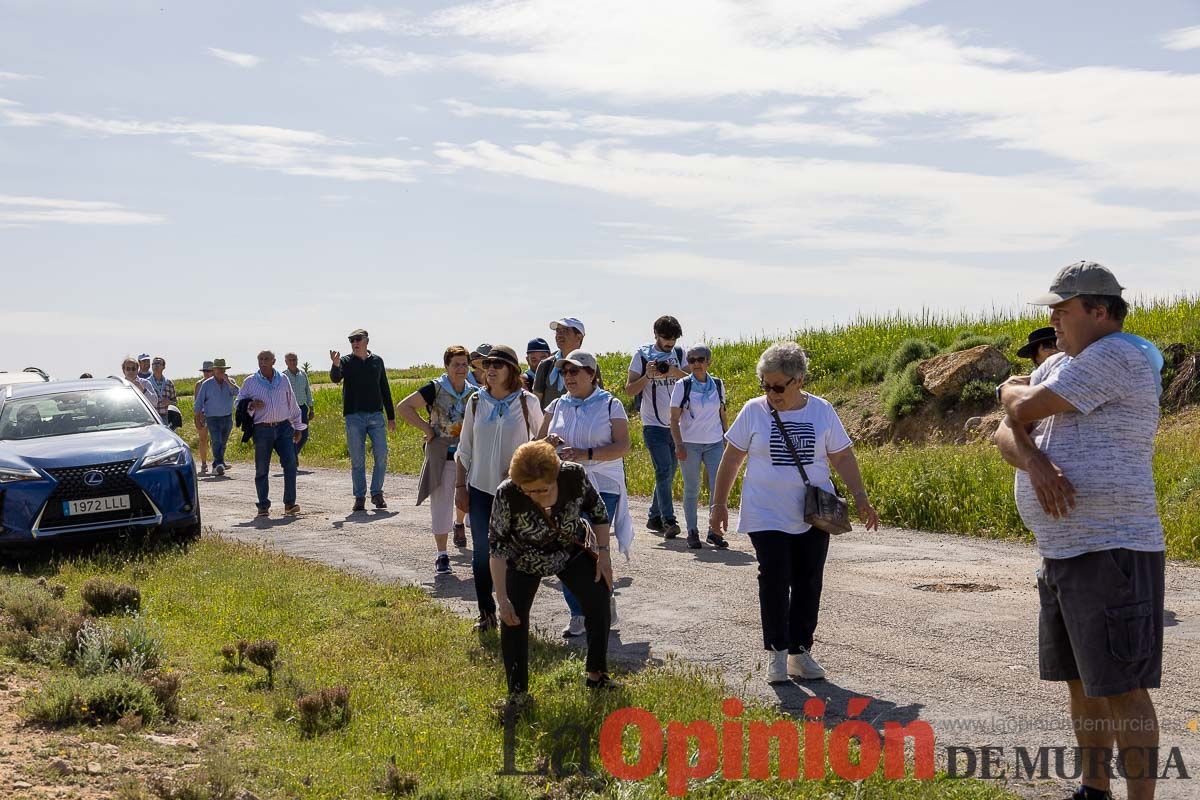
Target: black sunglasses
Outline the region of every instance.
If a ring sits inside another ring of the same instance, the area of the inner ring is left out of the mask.
[[[357,335],[348,337],[350,343],[356,343],[365,339],[365,337],[361,335]]]
[[[687,359],[687,363],[691,364],[698,363],[703,363],[707,361],[707,358],[702,356],[692,357],[689,356]]]
[[[506,366],[511,366],[510,363],[502,359],[492,359],[485,359],[481,362],[483,367],[486,368]]]
[[[560,372],[565,376],[573,376],[583,371],[582,368],[569,366],[570,367],[564,367]]]
[[[760,386],[763,391],[772,393],[781,394],[785,392],[788,386],[795,382],[797,378],[792,378],[782,385],[772,384],[767,384],[763,382],[760,382]]]

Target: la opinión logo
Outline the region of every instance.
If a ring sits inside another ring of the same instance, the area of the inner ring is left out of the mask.
[[[606,717],[599,730],[599,758],[604,768],[618,780],[641,781],[664,769],[670,797],[686,796],[690,780],[710,778],[719,771],[725,780],[802,779],[817,780],[826,777],[827,767],[844,780],[863,781],[882,769],[884,778],[900,780],[909,777],[905,756],[907,741],[912,741],[913,765],[911,776],[924,781],[935,778],[935,737],[931,724],[919,720],[909,723],[885,722],[882,736],[869,722],[858,718],[871,702],[870,698],[851,698],[846,719],[825,736],[825,702],[814,698],[805,703],[802,723],[787,720],[743,722],[744,703],[735,697],[723,701],[724,720],[719,727],[706,720],[661,722],[651,711],[638,707],[619,708]],[[549,765],[533,771],[516,770],[516,715],[504,719],[504,763],[501,775],[592,773],[590,733],[580,724],[568,724],[552,732]],[[625,736],[630,729],[638,731],[640,741],[629,759],[625,751]],[[778,751],[778,776],[771,775],[772,742]],[[566,764],[579,765],[567,770]]]

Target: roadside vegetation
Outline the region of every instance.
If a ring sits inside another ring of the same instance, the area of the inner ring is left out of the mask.
[[[868,397],[869,409],[854,406],[854,414],[876,413],[884,423],[908,418],[927,399],[914,379],[917,363],[932,356],[983,344],[995,345],[1004,353],[1014,374],[1028,373],[1030,364],[1014,355],[1030,330],[1046,324],[1045,313],[1034,310],[997,310],[985,315],[946,315],[929,312],[916,316],[861,317],[844,326],[794,332],[792,336],[810,352],[810,390],[839,406]],[[855,446],[872,497],[885,523],[923,529],[999,538],[1030,539],[1019,519],[1012,496],[1013,473],[987,441],[945,443],[860,445]],[[1191,456],[1200,442],[1200,424],[1191,410],[1164,416],[1155,457],[1155,474],[1170,559],[1200,560],[1200,464]],[[1134,305],[1125,328],[1156,343],[1161,348],[1178,343],[1191,353],[1200,348],[1200,294],[1149,300]],[[714,354],[713,372],[724,380],[733,417],[745,401],[760,394],[755,369],[759,354],[772,340],[710,341]],[[348,465],[339,391],[333,388],[316,391],[317,417],[302,459],[304,464],[337,467]],[[628,484],[633,494],[648,495],[653,488],[653,469],[641,438],[641,425],[632,424],[632,450],[626,460]],[[389,469],[415,474],[420,468],[422,438],[417,431],[400,424],[389,452]],[[996,410],[991,385],[966,385],[956,399],[956,408],[983,415]],[[441,370],[420,366],[393,380],[393,397],[398,401]],[[610,386],[623,386],[629,355],[614,352],[598,359]],[[241,444],[235,429],[229,459],[252,461],[252,447]],[[179,398],[185,419],[184,438],[195,444],[189,396]],[[935,426],[945,409],[937,408],[928,423]],[[311,378],[315,386],[328,379],[315,371]],[[854,421],[843,411],[843,420],[852,430]],[[704,335],[688,333],[687,341],[701,340]],[[735,486],[732,502],[737,502],[739,487]],[[682,491],[681,479],[677,479],[677,497]]]
[[[504,697],[503,670],[495,633],[479,638],[469,624],[414,587],[383,585],[312,563],[208,537],[189,548],[77,557],[22,573],[0,573],[0,676],[22,675],[33,682],[21,706],[28,738],[50,729],[91,738],[108,729],[123,749],[154,736],[183,736],[200,743],[189,765],[126,777],[115,796],[123,799],[238,798],[244,788],[263,798],[507,798],[666,797],[667,787],[663,770],[635,783],[618,783],[603,768],[596,750],[598,727],[611,710],[631,706],[647,709],[662,720],[723,722],[726,691],[717,676],[679,662],[634,666],[621,689],[597,698],[582,686],[583,664],[579,652],[538,638],[531,645],[534,705],[517,723],[514,766],[527,772],[547,762],[560,726],[574,722],[590,733],[593,776],[501,777],[504,733],[495,704]],[[949,779],[888,781],[877,774],[860,783],[840,780],[693,782],[691,797],[869,798],[955,798],[981,800],[1010,797],[995,785]],[[782,719],[774,709],[749,705],[742,722]],[[568,774],[580,761],[576,752],[563,761]],[[109,612],[101,616],[90,595]]]

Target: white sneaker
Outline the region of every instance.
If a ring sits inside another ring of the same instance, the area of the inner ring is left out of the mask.
[[[815,660],[807,649],[803,649],[798,653],[789,655],[787,661],[787,674],[810,680],[821,679],[826,676],[826,670]]]
[[[610,595],[610,629],[614,629],[618,627],[620,622],[617,610],[617,607],[615,599],[615,595]]]
[[[569,638],[583,635],[586,631],[585,619],[583,615],[575,616],[571,616],[569,624],[561,631],[564,638]]]
[[[780,651],[773,650],[769,652],[768,668],[766,675],[766,680],[768,684],[787,683],[791,681],[788,672],[788,654],[786,650]]]

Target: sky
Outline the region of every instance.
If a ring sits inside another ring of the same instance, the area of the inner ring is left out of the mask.
[[[39,365],[57,375],[116,374],[124,354],[161,353],[171,375],[191,375],[204,358],[220,357],[248,372],[259,349],[294,350],[317,368],[360,326],[390,366],[437,362],[448,344],[507,343],[519,350],[559,315],[584,319],[590,349],[629,350],[650,339],[652,321],[663,313],[680,318],[687,343],[766,335],[850,320],[859,314],[1013,308],[1046,289],[1059,267],[1084,258],[1108,264],[1135,297],[1196,291],[1200,244],[1200,3],[1178,2],[1006,3],[893,0],[515,0],[451,3],[0,0],[0,370]]]

